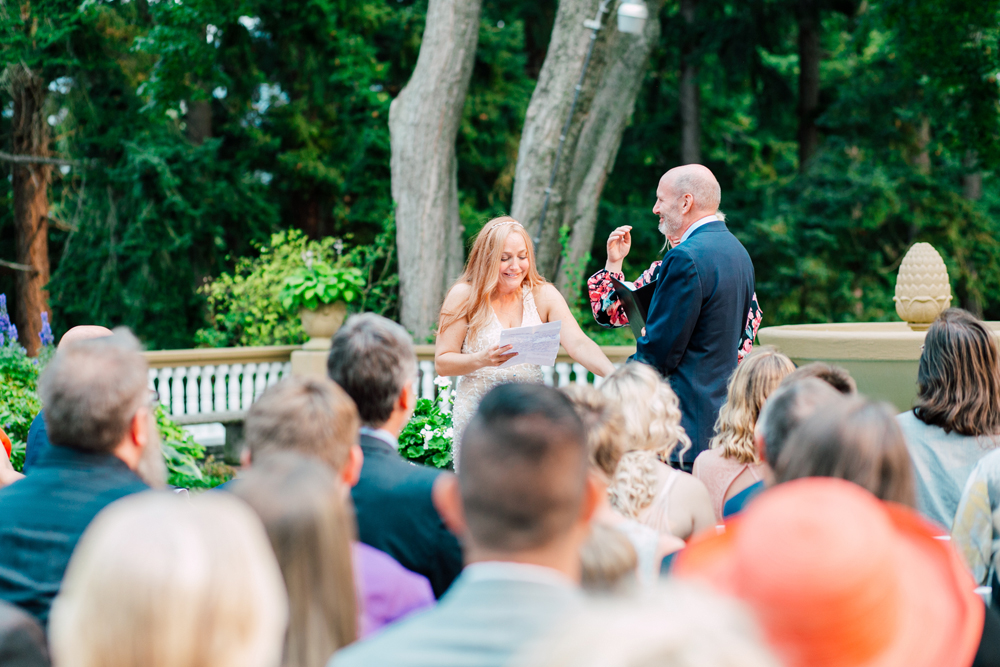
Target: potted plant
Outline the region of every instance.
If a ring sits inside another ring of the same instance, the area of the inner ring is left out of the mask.
[[[305,345],[305,349],[328,349],[332,337],[341,326],[346,315],[346,304],[353,302],[361,295],[365,285],[365,279],[359,268],[334,267],[325,262],[315,261],[286,277],[279,296],[284,307],[290,310],[298,310],[304,331],[311,338]]]

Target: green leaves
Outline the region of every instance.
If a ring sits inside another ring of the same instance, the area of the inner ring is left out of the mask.
[[[416,463],[443,469],[453,468],[453,431],[450,407],[453,403],[450,390],[444,389],[434,401],[424,398],[418,399],[413,416],[401,432],[398,441],[401,456]],[[449,406],[449,411],[445,411],[444,406]]]
[[[360,270],[352,267],[344,267],[336,268],[325,262],[313,262],[311,266],[303,267],[286,278],[280,293],[281,304],[289,311],[296,311],[300,309],[314,310],[320,306],[342,301],[349,304],[355,301],[365,286],[365,280]]]

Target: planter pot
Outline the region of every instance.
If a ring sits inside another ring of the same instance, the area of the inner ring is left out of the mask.
[[[342,325],[346,315],[346,304],[342,302],[335,303],[323,305],[314,310],[302,309],[299,313],[303,329],[310,338],[304,345],[304,349],[320,349],[329,350],[332,337]]]

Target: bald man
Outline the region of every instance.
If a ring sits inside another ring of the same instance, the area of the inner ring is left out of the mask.
[[[50,446],[47,431],[42,412],[38,413],[30,426],[25,451],[25,460],[23,466],[24,473],[28,473],[35,464],[42,452]],[[58,348],[62,348],[68,344],[79,341],[112,336],[113,332],[106,327],[95,325],[81,325],[70,328],[60,339]]]
[[[712,172],[702,165],[686,165],[669,170],[659,181],[653,213],[659,218],[659,229],[673,247],[634,283],[635,287],[657,281],[647,317],[645,335],[638,338],[636,354],[630,359],[651,365],[667,378],[680,400],[682,423],[692,442],[691,450],[671,463],[689,471],[696,455],[707,448],[720,409],[726,397],[727,383],[743,354],[750,349],[761,315],[754,295],[754,267],[744,247],[728,229],[719,212],[721,189]],[[631,246],[630,225],[614,229],[607,242],[608,259],[605,268],[587,281],[596,320],[604,326],[627,326],[628,318],[611,285],[610,276],[623,281],[622,263]]]

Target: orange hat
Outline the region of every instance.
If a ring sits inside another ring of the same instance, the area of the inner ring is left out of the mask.
[[[4,431],[0,428],[0,443],[3,447],[6,452],[6,456],[10,458],[12,451],[12,444],[10,439]]]
[[[939,531],[907,507],[882,502],[856,484],[834,478],[807,478],[781,484],[760,496],[740,517],[727,523],[723,535],[708,534],[692,541],[680,554],[674,569],[676,576],[703,580],[715,588],[741,599],[752,608],[770,643],[788,667],[968,667],[972,663],[982,636],[985,606],[974,592],[975,584],[951,544],[933,538]]]

